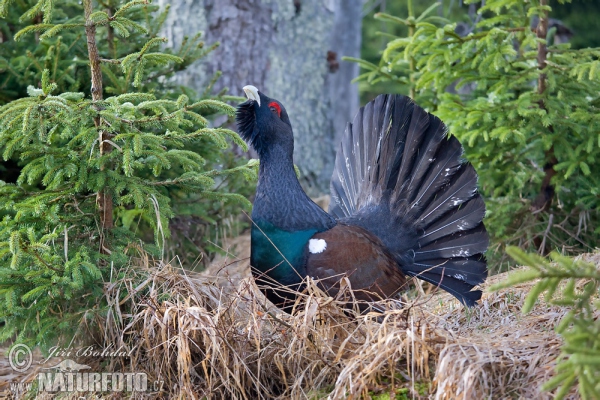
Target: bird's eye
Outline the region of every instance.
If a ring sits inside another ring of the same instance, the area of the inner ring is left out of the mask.
[[[281,108],[278,103],[274,102],[270,102],[268,106],[271,111],[279,117],[281,117]]]

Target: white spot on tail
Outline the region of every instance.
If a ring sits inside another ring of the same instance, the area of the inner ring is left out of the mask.
[[[309,252],[315,254],[322,253],[327,248],[327,244],[325,240],[321,239],[310,239],[309,242]]]
[[[456,279],[463,281],[466,281],[466,277],[464,275],[460,274],[455,274],[453,277]]]
[[[463,230],[467,229],[469,225],[467,221],[461,221],[460,223],[459,221],[458,227],[457,225],[458,230]]]
[[[458,257],[466,257],[470,256],[470,253],[468,249],[461,248],[458,252],[453,255],[453,256]]]

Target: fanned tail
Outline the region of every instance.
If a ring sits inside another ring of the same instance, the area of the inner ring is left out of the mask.
[[[331,214],[347,223],[359,225],[376,234],[394,255],[405,274],[417,277],[445,289],[467,305],[473,305],[481,296],[481,291],[471,290],[487,278],[487,266],[483,254],[488,246],[488,235],[482,222],[486,206],[477,191],[477,175],[473,167],[462,159],[463,148],[456,138],[447,136],[447,129],[441,120],[425,111],[407,97],[399,95],[382,95],[359,110],[352,124],[348,124],[337,154],[335,168],[331,182]]]

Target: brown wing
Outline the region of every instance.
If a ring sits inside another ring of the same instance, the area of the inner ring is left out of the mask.
[[[382,243],[377,237],[361,227],[339,224],[327,231],[315,234],[309,242],[309,248],[306,267],[308,275],[319,280],[332,297],[338,292],[340,278],[347,276],[357,299],[369,301],[390,297],[400,291],[406,282],[406,278],[392,256]]]

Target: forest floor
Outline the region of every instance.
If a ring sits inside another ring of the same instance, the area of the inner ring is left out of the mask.
[[[508,275],[521,270],[517,269],[489,277],[482,287],[484,294],[479,304],[471,309],[463,307],[454,297],[442,290],[430,295],[423,294],[424,301],[418,301],[420,326],[428,325],[428,332],[436,331],[434,341],[442,341],[443,345],[430,348],[432,359],[431,366],[435,372],[422,375],[415,389],[410,369],[399,374],[402,387],[395,389],[396,399],[425,398],[448,399],[503,398],[539,399],[552,399],[554,394],[541,391],[541,385],[555,375],[553,368],[560,353],[561,340],[554,328],[569,309],[551,306],[540,300],[529,314],[522,314],[521,310],[527,295],[535,282],[521,284],[495,292],[489,292],[488,287],[507,279]],[[220,284],[234,286],[250,275],[249,257],[250,251],[248,235],[243,235],[228,242],[227,255],[217,257],[204,274],[219,278]],[[390,399],[390,382],[384,379],[379,386],[370,386],[367,394],[375,399]],[[580,256],[600,267],[600,252]],[[580,398],[573,390],[567,398]]]
[[[242,235],[226,243],[226,255],[218,256],[204,273],[190,273],[170,264],[147,269],[143,284],[131,288],[128,296],[116,306],[115,316],[125,310],[128,297],[131,304],[127,315],[104,335],[136,350],[130,361],[129,370],[146,372],[150,380],[160,378],[165,385],[162,391],[135,395],[136,398],[270,398],[319,399],[323,398],[424,399],[464,399],[495,398],[552,399],[554,394],[541,391],[541,385],[554,375],[554,366],[562,343],[554,328],[568,310],[538,302],[530,313],[523,315],[520,310],[533,283],[523,284],[495,292],[487,290],[488,286],[507,279],[507,273],[490,277],[483,286],[483,299],[475,308],[465,308],[447,293],[422,294],[411,301],[409,307],[390,307],[382,314],[360,315],[342,311],[338,306],[341,302],[320,292],[316,286],[309,286],[308,294],[293,316],[281,313],[264,301],[250,278],[249,259],[249,235]],[[7,365],[7,347],[0,349],[0,398],[16,398],[10,391],[10,383],[31,381],[40,367],[19,375]],[[581,256],[600,267],[600,253]],[[143,286],[150,288],[143,298],[136,297]],[[123,294],[109,292],[106,299],[122,298]],[[34,364],[43,357],[38,352],[34,352]],[[92,398],[115,398],[99,393]],[[576,399],[578,394],[572,391],[567,398]],[[108,368],[105,363],[92,368]]]

